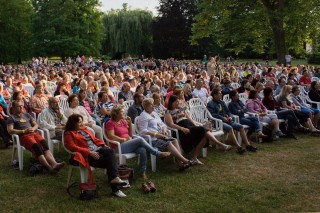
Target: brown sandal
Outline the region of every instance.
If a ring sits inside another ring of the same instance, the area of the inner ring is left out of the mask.
[[[149,193],[151,190],[148,184],[144,183],[142,183],[142,189],[145,193]]]
[[[156,190],[155,186],[153,182],[149,181],[148,184],[149,188],[151,192],[155,192]]]

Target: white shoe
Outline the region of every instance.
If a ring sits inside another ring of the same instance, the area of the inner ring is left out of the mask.
[[[131,186],[128,180],[122,180],[127,183],[125,184],[127,185],[122,186],[122,188],[130,188]]]
[[[127,185],[127,182],[126,182],[122,180],[118,177],[115,177],[115,178],[111,180],[111,184],[113,184],[119,186],[123,186]]]
[[[126,196],[121,190],[117,190],[119,191],[113,192],[113,195],[120,198],[126,197]]]

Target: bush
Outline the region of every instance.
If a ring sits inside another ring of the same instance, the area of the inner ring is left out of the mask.
[[[320,53],[312,53],[314,54],[309,54],[307,57],[307,59],[309,64],[320,64]]]

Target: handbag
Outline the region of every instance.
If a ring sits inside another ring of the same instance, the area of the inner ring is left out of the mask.
[[[118,170],[119,178],[123,180],[128,180],[130,184],[133,181],[134,177],[134,169],[129,167],[125,164],[123,164],[118,166]]]

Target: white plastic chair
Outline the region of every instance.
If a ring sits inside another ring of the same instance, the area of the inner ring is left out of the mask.
[[[233,82],[235,83],[231,83],[231,88],[232,86],[235,90],[236,89],[240,87],[240,85],[241,84],[237,83]]]
[[[62,110],[64,112],[69,108],[69,104],[67,100],[68,98],[68,96],[66,95],[59,95],[55,97],[58,98],[59,101],[58,102],[59,106]]]
[[[34,90],[36,89],[32,86],[26,85],[27,86],[23,86],[23,90],[24,88],[28,93],[30,97],[31,98],[34,94]]]
[[[114,100],[115,100],[117,104],[118,102],[118,96],[120,92],[119,90],[115,90],[117,91],[112,91],[114,96]]]
[[[192,108],[198,106],[205,106],[201,99],[199,98],[193,98],[189,100],[188,103],[190,108]]]
[[[138,155],[135,153],[129,153],[123,154],[122,152],[120,143],[116,141],[110,140],[107,136],[106,132],[105,131],[105,124],[103,124],[102,127],[103,136],[105,140],[110,147],[111,148],[115,150],[116,155],[118,155],[119,159],[119,164],[126,164],[126,160],[129,159],[136,157]],[[138,162],[139,164],[139,159]]]
[[[206,101],[206,105],[207,104],[214,99],[213,98],[212,96],[209,96]]]
[[[88,169],[84,167],[80,164],[76,166],[74,165],[69,164],[69,167],[67,181],[67,187],[69,187],[73,171],[73,169],[79,169],[80,171],[80,173],[81,183],[85,183],[88,182],[89,173]],[[62,137],[62,144],[65,150],[71,155],[77,154],[74,152],[72,152],[65,147],[64,140],[64,132],[63,130]],[[95,168],[93,167],[91,167],[91,169],[93,172]],[[94,132],[93,133],[94,135]]]
[[[157,157],[151,154],[150,153],[151,159],[151,164],[152,172],[156,172],[156,163]],[[140,130],[138,124],[137,126],[138,122],[139,116],[137,116],[134,121],[135,131],[136,134],[139,135],[140,135]],[[151,136],[149,135],[143,135],[145,139],[146,137],[148,142],[153,148],[152,143]]]
[[[229,94],[226,94],[223,96],[223,100],[227,106],[231,101],[231,100],[229,96]]]
[[[314,104],[317,106],[317,109],[320,109],[320,102],[316,102],[311,100],[308,95],[307,93],[301,92],[300,91],[300,96],[303,101],[305,101],[305,103]]]
[[[50,133],[48,129],[41,128],[42,131],[43,129],[44,135],[45,140],[48,142],[49,151],[50,150],[53,155],[54,153],[54,144],[58,144],[58,152],[60,152],[60,143],[62,143],[62,141],[55,139],[51,139],[50,137]]]
[[[12,149],[13,147],[12,157],[12,161],[14,160],[16,151],[16,149],[18,153],[19,169],[21,172],[23,169],[24,164],[23,166],[24,159],[23,156],[23,152],[25,149],[25,147],[20,144],[20,140],[18,135],[16,134],[12,134],[13,144]],[[43,138],[44,134],[42,130],[38,129],[37,132],[38,130]]]
[[[51,81],[47,81],[47,91],[51,93],[53,95],[55,91],[57,86],[56,83]]]
[[[246,102],[248,99],[248,94],[246,93],[239,93],[239,98],[243,103],[247,103]]]
[[[319,82],[319,78],[317,77],[311,77],[311,82],[315,81]]]
[[[130,106],[133,105],[134,101],[135,100],[126,100],[128,101],[124,101],[123,104],[124,108],[123,109],[125,113],[126,115],[127,113],[127,112]]]

